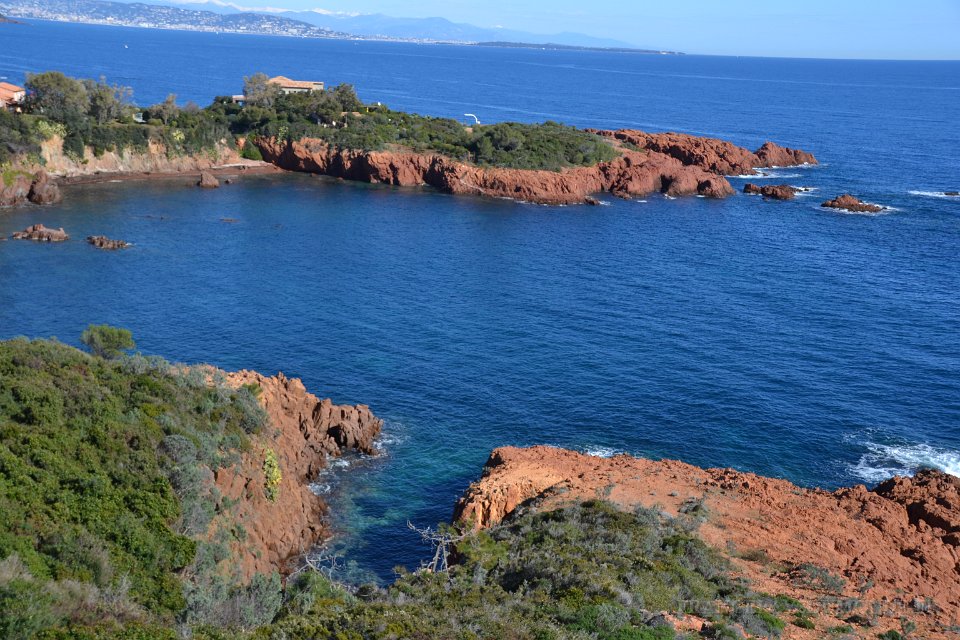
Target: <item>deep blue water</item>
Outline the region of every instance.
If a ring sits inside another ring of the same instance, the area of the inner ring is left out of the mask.
[[[156,102],[172,92],[205,105],[214,95],[237,92],[243,75],[259,71],[355,84],[363,98],[429,114],[534,121],[550,118],[582,126],[626,126],[717,135],[752,148],[769,139],[815,152],[820,168],[779,170],[780,180],[819,189],[786,204],[749,198],[612,201],[609,206],[553,208],[330,181],[309,176],[248,177],[216,191],[199,191],[180,180],[73,187],[61,207],[0,212],[0,236],[36,222],[67,228],[74,240],[55,246],[0,241],[0,337],[54,335],[73,344],[88,322],[107,322],[132,328],[142,350],[173,359],[302,376],[310,389],[341,402],[365,402],[387,420],[383,457],[353,462],[353,472],[326,477],[350,557],[386,579],[396,564],[415,565],[424,552],[405,521],[425,525],[448,519],[454,502],[495,445],[549,443],[591,451],[676,457],[701,465],[724,465],[830,488],[932,464],[960,475],[960,201],[922,194],[960,189],[960,63],[868,62],[649,56],[284,39],[38,23],[0,27],[0,74],[18,82],[25,71],[52,68],[132,85],[139,103]],[[848,215],[819,209],[819,201],[846,191],[895,208],[883,216]],[[137,246],[121,253],[98,252],[81,241],[94,232],[127,239]]]

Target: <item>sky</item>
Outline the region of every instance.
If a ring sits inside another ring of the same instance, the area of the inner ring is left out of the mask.
[[[637,46],[704,54],[764,56],[911,59],[960,59],[960,0],[669,0],[481,0],[230,0],[238,5],[386,14],[405,17],[440,17],[487,27],[497,26],[539,33],[575,32],[621,40]]]

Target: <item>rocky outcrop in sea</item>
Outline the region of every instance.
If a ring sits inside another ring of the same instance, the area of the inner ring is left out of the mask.
[[[821,204],[821,207],[839,209],[852,212],[861,213],[877,213],[883,211],[884,207],[874,204],[867,203],[849,194],[843,194],[831,200],[826,201]]]
[[[35,224],[22,231],[16,232],[12,235],[12,239],[25,240],[30,240],[40,242],[62,242],[68,240],[69,236],[62,227],[55,229],[48,228],[41,224]]]

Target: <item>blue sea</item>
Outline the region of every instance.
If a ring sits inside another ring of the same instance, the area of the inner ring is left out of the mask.
[[[74,345],[86,324],[106,322],[131,328],[142,351],[176,360],[300,376],[311,390],[340,402],[367,403],[386,420],[382,457],[342,460],[316,484],[333,504],[333,523],[353,576],[390,579],[394,565],[416,566],[426,551],[405,523],[425,526],[449,519],[454,502],[496,446],[547,443],[602,455],[620,452],[742,469],[829,489],[932,466],[960,475],[960,201],[937,194],[960,189],[960,63],[799,60],[545,51],[204,34],[35,22],[0,26],[0,75],[19,83],[26,72],[53,69],[131,86],[140,105],[161,101],[170,93],[202,105],[241,88],[242,77],[257,71],[355,85],[361,97],[400,109],[459,118],[474,112],[483,122],[558,120],[572,125],[670,130],[722,137],[753,149],[768,139],[816,153],[820,167],[775,170],[769,179],[816,189],[786,204],[753,197],[619,200],[600,207],[546,207],[328,180],[306,175],[247,177],[218,190],[200,191],[183,179],[71,187],[62,206],[0,212],[0,236],[37,222],[66,228],[74,239],[59,246],[0,241],[0,336],[55,336]],[[892,208],[881,215],[852,215],[821,209],[818,203],[846,191]],[[95,251],[81,240],[92,233],[124,238],[136,246],[118,254]]]

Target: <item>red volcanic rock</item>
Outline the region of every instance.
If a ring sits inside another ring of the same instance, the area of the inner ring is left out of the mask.
[[[35,175],[30,187],[27,198],[31,202],[39,205],[43,205],[59,203],[62,199],[62,195],[56,182],[48,176],[45,170],[41,169]]]
[[[200,173],[200,178],[196,186],[203,188],[216,188],[220,187],[219,182],[215,176],[209,172],[204,171]]]
[[[237,466],[215,470],[215,484],[226,498],[238,501],[229,515],[247,530],[246,540],[234,544],[233,551],[237,568],[248,579],[255,574],[286,570],[289,561],[307,551],[324,537],[325,503],[308,486],[326,466],[328,458],[339,456],[350,450],[374,454],[374,440],[381,430],[382,422],[364,405],[334,405],[329,399],[321,400],[307,391],[299,379],[288,379],[282,373],[268,378],[251,370],[225,374],[230,386],[253,385],[259,389],[258,397],[269,418],[269,426],[253,439],[251,450]],[[274,501],[266,497],[263,466],[267,451],[272,451],[280,464],[281,480]]]
[[[62,227],[58,229],[53,229],[47,228],[42,224],[37,224],[29,227],[23,231],[15,232],[12,237],[15,239],[26,240],[31,240],[41,242],[60,242],[68,240],[69,236]]]
[[[641,196],[660,191],[672,196],[697,194],[713,197],[723,197],[734,191],[724,178],[694,166],[685,166],[682,162],[663,154],[625,150],[620,158],[590,167],[568,168],[558,172],[477,167],[442,156],[395,151],[369,152],[333,149],[320,140],[306,139],[286,143],[261,138],[257,144],[266,160],[284,169],[314,173],[351,180],[400,186],[430,186],[451,194],[497,197],[553,205],[586,203],[590,194],[607,192],[623,197]]]
[[[22,173],[15,173],[12,176],[0,181],[0,206],[13,206],[24,204],[27,200],[30,190],[32,182],[28,174]]]
[[[844,194],[834,199],[821,203],[822,207],[841,209],[854,212],[878,212],[883,211],[883,207],[878,205],[866,203],[849,194]]]
[[[710,172],[725,176],[754,174],[756,168],[808,164],[818,164],[814,156],[803,151],[785,148],[768,141],[754,153],[727,141],[678,133],[666,133],[652,134],[637,130],[622,130],[612,131],[591,129],[590,132],[644,149],[668,155],[679,160],[685,165],[696,166]]]
[[[794,198],[799,189],[786,184],[780,185],[771,185],[759,186],[752,183],[747,183],[743,189],[743,193],[750,194],[760,195],[774,199],[781,200],[789,200]]]
[[[127,248],[132,245],[128,242],[121,240],[108,238],[105,236],[99,235],[101,236],[90,236],[86,238],[87,242],[97,248],[105,250],[115,250]]]
[[[755,152],[758,162],[754,167],[780,167],[806,165],[814,165],[818,163],[816,159],[812,154],[799,150],[791,149],[782,147],[772,142],[766,142]]]
[[[545,510],[600,497],[627,511],[643,505],[678,517],[691,502],[702,505],[705,518],[698,535],[723,554],[737,549],[736,568],[762,592],[795,596],[819,615],[818,629],[841,624],[849,612],[834,622],[826,622],[839,614],[829,606],[816,586],[799,586],[792,573],[782,569],[810,564],[845,578],[838,596],[854,599],[867,613],[874,602],[884,603],[885,628],[899,627],[900,615],[918,624],[917,638],[953,638],[946,628],[960,615],[960,479],[935,471],[922,471],[913,478],[894,478],[870,490],[861,485],[832,492],[798,487],[786,481],[725,469],[703,469],[673,460],[654,461],[622,455],[603,458],[542,446],[525,449],[506,447],[494,450],[484,468],[483,477],[466,491],[455,509],[455,519],[481,527],[493,525],[520,509]],[[823,637],[788,628],[786,637]]]

